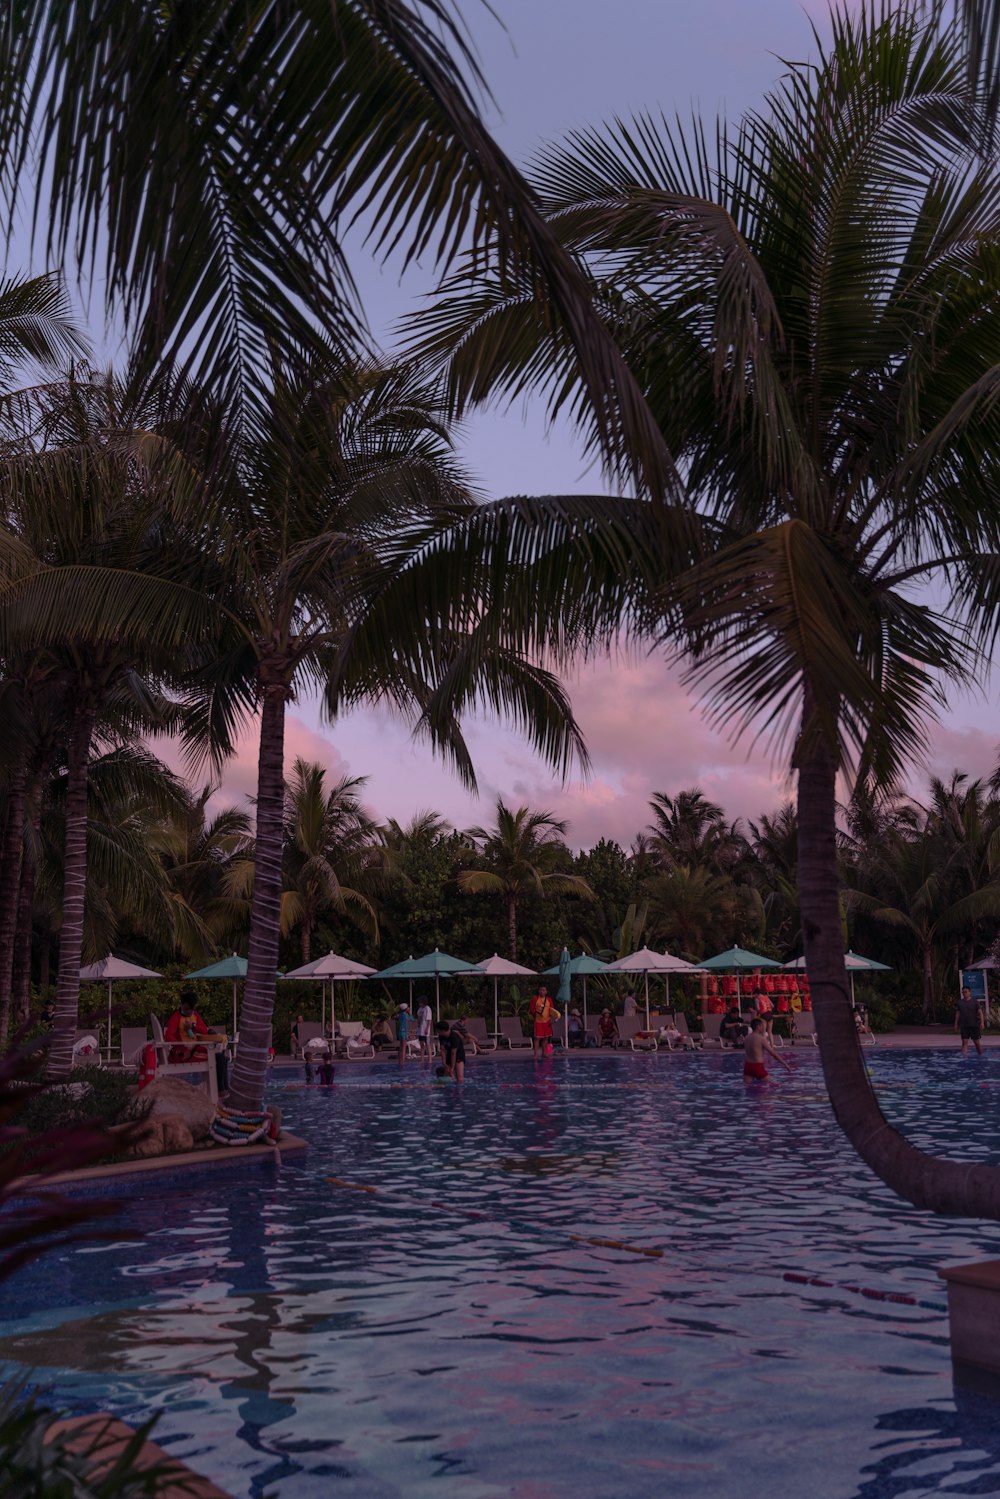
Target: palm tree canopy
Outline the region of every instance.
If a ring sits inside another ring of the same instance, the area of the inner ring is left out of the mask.
[[[607,459],[654,494],[674,483],[673,467],[630,371],[592,309],[587,279],[547,223],[529,186],[487,133],[476,104],[483,82],[457,6],[448,0],[268,0],[248,10],[242,0],[211,0],[165,8],[156,0],[68,5],[62,0],[8,7],[0,37],[0,180],[10,188],[11,216],[24,205],[44,227],[48,251],[60,265],[72,248],[91,279],[103,281],[109,307],[121,309],[155,360],[165,348],[225,400],[241,407],[269,384],[272,349],[314,342],[320,328],[343,348],[358,346],[362,320],[339,232],[363,211],[377,249],[449,262],[460,246],[535,287],[535,302],[576,351]]]

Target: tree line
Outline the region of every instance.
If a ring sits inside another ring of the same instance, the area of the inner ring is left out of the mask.
[[[284,786],[279,959],[284,972],[332,950],[379,968],[436,947],[480,960],[495,950],[538,971],[555,963],[564,944],[611,962],[647,944],[693,962],[736,944],[783,962],[802,954],[795,814],[790,801],[756,818],[732,819],[697,788],[652,795],[649,823],[625,846],[610,838],[573,853],[566,823],[547,811],[497,802],[492,825],[458,830],[432,810],[403,823],[378,821],[365,807],[365,777],[331,777],[322,765],[297,759]],[[858,796],[841,809],[839,843],[845,945],[887,964],[892,973],[866,992],[883,1014],[912,1020],[948,1017],[960,967],[996,950],[1000,927],[1000,777],[986,783],[955,772],[949,781],[931,779],[923,802],[899,794],[876,801]],[[113,949],[145,967],[194,969],[248,945],[255,850],[252,810],[233,806],[210,813],[211,785],[196,792],[140,742],[120,743],[90,762],[88,799],[88,880],[84,916],[84,955],[88,962]],[[31,824],[18,885],[3,890],[0,930],[13,933],[13,963],[4,1031],[27,1020],[36,986],[47,989],[59,954],[65,738],[43,782],[28,788]]]

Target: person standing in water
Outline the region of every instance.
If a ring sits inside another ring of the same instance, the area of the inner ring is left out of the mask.
[[[974,998],[970,989],[967,985],[962,990],[956,1009],[954,1029],[960,1030],[961,1042],[961,1052],[964,1057],[967,1053],[970,1039],[974,1044],[977,1054],[982,1054],[981,1036],[982,1032],[982,1018],[980,1002]]]
[[[758,1016],[752,1020],[750,1030],[744,1042],[744,1064],[743,1075],[744,1081],[768,1082],[769,1074],[764,1060],[765,1052],[781,1064],[788,1072],[792,1070],[790,1062],[778,1053],[764,1035],[764,1020]]]
[[[416,1012],[417,1030],[417,1036],[420,1046],[420,1060],[431,1062],[433,1049],[432,1032],[432,1011],[426,996],[419,996],[419,1004]]]
[[[545,985],[541,984],[529,1004],[529,1014],[533,1022],[533,1059],[537,1060],[552,1046],[552,1021],[559,1018],[559,1012],[555,1010]]]

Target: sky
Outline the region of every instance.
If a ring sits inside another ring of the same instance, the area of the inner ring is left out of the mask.
[[[460,827],[491,822],[495,798],[550,810],[567,821],[570,844],[584,848],[606,835],[627,845],[649,819],[649,796],[697,785],[733,817],[771,812],[793,789],[786,776],[752,737],[733,747],[705,723],[696,701],[662,659],[589,664],[570,685],[574,709],[591,753],[591,773],[562,782],[504,725],[483,719],[466,725],[480,788],[477,799],[403,725],[375,712],[358,712],[328,727],[308,699],[291,706],[285,765],[299,755],[325,763],[333,773],[368,777],[364,799],[374,814],[406,822],[418,811],[432,807]],[[814,51],[809,17],[822,27],[827,5],[814,0],[700,0],[696,6],[644,0],[492,0],[498,22],[478,0],[463,5],[497,107],[487,107],[487,120],[506,152],[523,165],[537,146],[576,128],[645,110],[731,117],[756,104],[782,71],[780,58],[800,60]],[[486,495],[594,491],[602,487],[599,475],[588,473],[572,433],[546,430],[538,410],[520,406],[508,412],[478,414],[459,434],[460,453]],[[966,694],[929,734],[926,769],[947,776],[956,766],[978,775],[991,773],[997,761],[1000,716],[988,701]],[[373,328],[388,347],[397,322],[433,284],[433,266],[416,267],[401,280],[398,266],[376,264],[359,234],[349,241],[350,260]],[[242,743],[216,799],[223,804],[253,793],[257,747],[252,733]],[[926,772],[919,769],[912,782],[918,794]]]

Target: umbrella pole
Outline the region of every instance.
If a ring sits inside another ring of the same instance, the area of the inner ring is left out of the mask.
[[[238,981],[235,976],[233,980],[232,1003],[233,1018],[232,1031],[232,1037],[235,1038],[237,1027],[237,989]]]
[[[107,1034],[107,1062],[109,1065],[111,1060],[112,1038],[112,980],[108,979],[108,1011]]]
[[[494,1036],[499,1035],[498,1014],[498,977],[494,974]]]
[[[648,970],[644,974],[644,986],[645,1004],[646,1026],[647,1032],[650,1028],[649,995]]]
[[[669,974],[665,974],[665,1010],[669,1013],[671,1008],[670,1003]]]
[[[331,976],[330,985],[331,1036],[335,1033],[335,979]],[[325,1021],[323,1035],[325,1041]]]
[[[850,973],[851,993],[851,997],[852,1009],[856,1008],[854,982],[854,974],[852,970]]]
[[[435,998],[436,1022],[440,1022],[440,1000],[439,975],[435,972]],[[411,982],[411,994],[412,992],[412,980]]]

